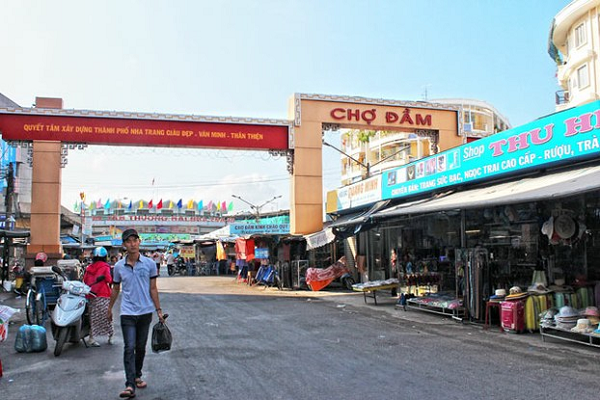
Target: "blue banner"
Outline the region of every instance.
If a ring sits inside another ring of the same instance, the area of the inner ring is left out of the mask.
[[[600,100],[585,105],[548,116],[519,127],[499,133],[382,173],[382,199],[396,198],[420,194],[435,190],[473,182],[478,182],[504,175],[521,173],[526,170],[540,169],[572,162],[579,159],[587,159],[600,156],[600,144],[597,136],[600,131]]]
[[[8,145],[8,143],[3,140],[0,140],[0,149],[1,153],[0,166],[1,171],[8,171],[8,164],[16,162],[16,148]],[[0,189],[7,187],[7,182],[4,174],[3,173],[4,178],[0,179]],[[16,170],[14,172],[16,175]]]

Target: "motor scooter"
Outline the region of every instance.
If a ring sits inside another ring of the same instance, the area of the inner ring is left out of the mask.
[[[179,257],[175,260],[175,264],[173,264],[167,265],[167,271],[169,276],[172,276],[176,274],[177,274],[183,275],[181,276],[188,275],[188,269],[184,260],[180,257]]]
[[[88,310],[88,302],[86,295],[90,294],[96,296],[84,282],[69,280],[63,270],[56,266],[52,266],[52,271],[58,274],[63,278],[62,289],[62,293],[58,299],[57,304],[51,316],[51,326],[53,337],[56,342],[54,350],[54,354],[57,358],[62,353],[63,347],[67,340],[72,343],[76,343],[80,340],[83,340],[85,346],[88,347],[84,339],[85,337],[89,336],[90,324]],[[97,277],[95,284],[102,281],[106,278],[102,275]]]

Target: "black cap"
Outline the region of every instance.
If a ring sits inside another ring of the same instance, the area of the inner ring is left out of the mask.
[[[125,242],[128,238],[132,236],[136,236],[139,240],[139,235],[137,231],[134,229],[126,229],[122,234],[122,241]]]

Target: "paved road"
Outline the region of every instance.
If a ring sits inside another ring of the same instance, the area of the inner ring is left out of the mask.
[[[502,335],[495,331],[484,331],[437,316],[423,316],[418,312],[395,311],[385,299],[382,306],[365,306],[361,297],[320,295],[305,298],[306,293],[289,292],[285,293],[234,284],[231,277],[162,277],[159,281],[163,309],[171,315],[169,321],[175,338],[173,351],[161,354],[148,353],[145,370],[149,388],[137,391],[139,399],[416,399],[421,398],[464,399],[593,399],[598,397],[598,350],[582,346],[559,343],[544,344],[532,335]],[[52,354],[53,342],[49,342],[49,351],[36,354],[17,354],[12,348],[15,330],[13,325],[10,340],[0,344],[0,356],[4,365],[4,378],[0,379],[0,399],[113,399],[123,387],[122,346],[120,335],[116,345],[87,349],[79,345],[67,345],[62,355],[56,359]]]

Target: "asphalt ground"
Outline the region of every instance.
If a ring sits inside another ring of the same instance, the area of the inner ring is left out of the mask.
[[[148,381],[149,388],[137,391],[137,399],[405,399],[428,398],[459,399],[591,399],[597,397],[597,378],[600,374],[598,359],[600,349],[559,341],[542,342],[538,334],[504,334],[497,329],[483,330],[480,326],[458,323],[448,317],[416,311],[403,311],[395,308],[395,299],[379,295],[377,307],[370,298],[366,305],[360,293],[325,291],[321,292],[285,291],[236,283],[232,277],[175,277],[159,277],[162,308],[170,314],[169,323],[174,335],[173,350],[162,354],[147,353],[144,378]],[[25,320],[22,312],[13,317],[8,340],[0,344],[0,354],[4,367],[4,377],[0,379],[0,399],[55,399],[60,398],[115,399],[124,384],[120,327],[116,325],[117,339],[115,345],[96,348],[67,344],[61,356],[56,359],[52,353],[54,343],[48,334],[48,350],[42,353],[20,354],[13,350],[15,331]],[[25,300],[3,292],[0,296],[0,303],[21,308]]]

